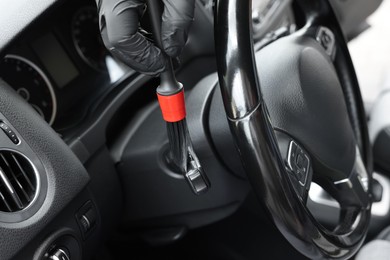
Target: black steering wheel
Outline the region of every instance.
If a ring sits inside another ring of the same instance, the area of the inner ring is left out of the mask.
[[[215,10],[216,45],[219,78],[225,109],[236,146],[249,179],[258,198],[264,205],[278,229],[291,244],[301,253],[311,259],[345,259],[354,255],[363,243],[369,226],[371,205],[372,159],[363,104],[357,80],[345,39],[331,7],[328,1],[297,0],[294,4],[296,9],[301,11],[302,29],[287,37],[277,40],[255,54],[253,48],[251,14],[251,1],[233,0],[217,0]],[[317,182],[340,203],[340,217],[338,225],[334,230],[329,230],[316,221],[306,206],[311,181]]]

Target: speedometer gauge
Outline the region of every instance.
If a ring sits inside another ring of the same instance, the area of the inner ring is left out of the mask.
[[[96,7],[92,6],[85,6],[77,11],[73,18],[72,23],[72,36],[75,48],[84,61],[88,64],[93,68],[99,71],[106,71],[106,58],[109,54],[104,45],[101,36],[99,29],[99,21],[97,13]]]
[[[20,95],[51,125],[54,121],[56,116],[57,108],[56,96],[55,95],[54,90],[49,80],[39,67],[30,61],[22,57],[14,55],[7,55],[0,63],[0,77],[12,87]]]

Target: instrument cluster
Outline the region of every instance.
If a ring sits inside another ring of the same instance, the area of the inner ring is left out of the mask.
[[[105,48],[99,32],[99,23],[96,6],[94,0],[84,0],[80,1],[72,0],[62,7],[55,10],[47,15],[52,17],[46,19],[44,24],[37,23],[33,25],[10,46],[0,60],[0,77],[6,82],[24,99],[56,130],[63,130],[82,121],[83,117],[87,114],[89,105],[101,94],[133,72],[114,58]]]

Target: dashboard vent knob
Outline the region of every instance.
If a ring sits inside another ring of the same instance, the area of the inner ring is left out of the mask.
[[[10,213],[20,211],[28,207],[34,199],[36,195],[38,187],[37,173],[31,162],[24,156],[17,152],[7,151],[0,151],[0,211]]]

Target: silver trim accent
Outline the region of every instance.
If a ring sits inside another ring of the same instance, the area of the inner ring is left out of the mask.
[[[18,55],[13,54],[9,54],[4,57],[5,58],[9,58],[18,60],[23,62],[29,65],[30,66],[38,72],[38,74],[42,77],[48,88],[50,93],[53,104],[53,107],[51,116],[49,121],[48,124],[51,125],[53,124],[57,114],[57,101],[53,86],[48,78],[44,72],[35,64],[29,60],[25,58]]]
[[[49,259],[54,260],[62,260],[57,257],[59,256],[53,255],[49,257],[51,258]]]
[[[309,199],[318,204],[320,204],[328,206],[335,208],[340,208],[340,206],[338,202],[334,199],[320,186],[317,183],[313,182],[312,181],[311,186],[309,192]]]
[[[303,150],[295,141],[291,141],[289,145],[288,156],[287,162],[289,167],[291,171],[295,173],[293,169],[291,161],[292,145],[294,144],[299,148]],[[304,187],[306,185],[309,172],[311,164],[310,158],[305,154],[304,155],[308,161],[308,167],[305,173],[305,180],[303,184],[299,179],[298,181],[300,185]]]
[[[334,182],[335,185],[347,184],[350,189],[351,187],[352,189],[353,185],[349,178],[345,178],[347,179],[344,179]]]
[[[386,177],[378,173],[374,173],[373,178],[377,180],[383,187],[382,200],[378,202],[373,202],[371,211],[373,216],[382,217],[387,216],[390,212],[390,180]],[[329,206],[335,208],[340,208],[338,202],[331,197],[325,190],[316,183],[312,183],[309,192],[309,198],[315,203],[324,205]]]
[[[55,255],[50,256],[50,259],[52,260],[70,260],[70,257],[68,255],[63,249],[59,248],[55,253]],[[63,258],[61,259],[57,256],[57,252],[59,252],[67,258],[65,259]]]
[[[84,219],[87,223],[88,225],[87,230],[89,230],[91,226],[89,219],[84,215],[82,215],[82,219]]]
[[[368,191],[369,187],[369,179],[366,177],[361,177],[359,174],[358,179],[358,180],[361,185],[366,192]]]

